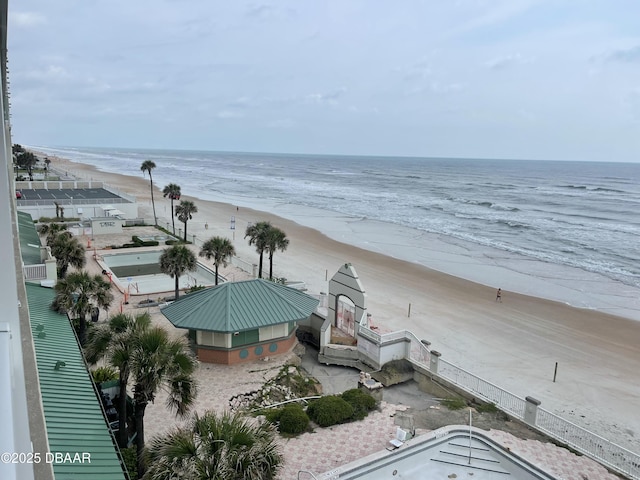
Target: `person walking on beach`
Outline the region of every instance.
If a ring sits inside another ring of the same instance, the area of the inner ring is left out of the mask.
[[[496,302],[502,302],[501,296],[502,292],[501,293],[501,288],[498,288],[496,295]]]

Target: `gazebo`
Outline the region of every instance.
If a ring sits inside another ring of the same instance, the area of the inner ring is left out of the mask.
[[[319,300],[301,291],[263,279],[255,279],[241,282],[228,282],[187,295],[161,310],[162,314],[176,327],[190,330],[190,336],[195,342],[197,355],[200,361],[209,363],[232,364],[249,361],[288,352],[296,342],[296,334],[297,322],[309,318],[318,305]]]

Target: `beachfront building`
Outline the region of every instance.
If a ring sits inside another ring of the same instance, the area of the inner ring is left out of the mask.
[[[1,384],[9,378],[10,386],[0,388],[4,398],[20,394],[22,380],[25,382],[26,398],[18,403],[2,398],[3,426],[7,434],[0,439],[3,452],[31,452],[33,462],[23,461],[16,464],[4,463],[0,465],[0,479],[45,479],[86,477],[119,480],[126,478],[122,462],[105,417],[102,401],[96,391],[68,317],[52,310],[50,306],[55,296],[52,286],[55,282],[55,262],[47,247],[41,247],[36,228],[29,214],[17,211],[11,205],[17,228],[15,242],[8,244],[16,262],[9,262],[0,274],[2,282],[2,294],[17,294],[18,300],[3,302],[6,323],[0,323],[0,354],[2,358]],[[17,282],[12,291],[6,283],[5,271],[10,271],[14,264],[13,281]],[[16,319],[12,316],[12,308],[17,304],[19,313]],[[28,414],[28,422],[23,424],[23,412]],[[14,356],[12,352],[21,353],[22,358]],[[16,372],[22,368],[22,379]],[[20,343],[10,345],[14,339]],[[7,377],[7,372],[15,372]]]
[[[190,330],[190,338],[194,341],[198,359],[203,362],[226,364],[233,364],[260,359],[289,352],[296,343],[296,332],[298,322],[308,319],[317,307],[319,300],[293,288],[262,279],[256,279],[240,282],[229,282],[193,293],[185,296],[161,310],[164,315],[175,327]]]
[[[16,212],[16,196],[13,182],[12,149],[7,80],[7,26],[8,0],[0,0],[0,109],[3,119],[0,141],[0,196],[4,208],[0,208],[0,244],[2,248],[3,267],[0,271],[0,303],[4,312],[0,321],[0,423],[2,427],[0,438],[0,452],[46,452],[47,443],[43,409],[41,403],[29,317],[18,235],[18,220]],[[25,458],[23,462],[0,462],[0,478],[9,480],[16,479],[33,480],[38,473],[38,478],[53,479],[51,464],[28,463]]]

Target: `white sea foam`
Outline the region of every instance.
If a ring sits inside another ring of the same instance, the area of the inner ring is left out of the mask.
[[[155,184],[179,183],[184,194],[271,212],[318,230],[335,239],[476,281],[510,290],[640,319],[640,221],[636,213],[640,199],[640,165],[608,163],[422,159],[363,157],[308,156],[177,151],[33,147],[47,152],[94,165],[100,169],[139,177],[142,160],[152,158],[157,166],[153,173]]]

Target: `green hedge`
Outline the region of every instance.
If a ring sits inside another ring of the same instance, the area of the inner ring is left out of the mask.
[[[139,247],[146,246],[157,246],[159,245],[159,241],[151,240],[153,241],[143,241],[137,236],[132,236],[132,240],[136,247],[137,246],[141,246]]]
[[[283,409],[282,407],[279,418],[278,430],[282,433],[297,435],[306,431],[309,425],[310,420],[307,414],[300,405],[296,403],[286,405]]]
[[[352,420],[361,420],[365,418],[371,410],[375,409],[377,401],[372,396],[361,390],[356,388],[345,391],[341,395],[342,398],[353,407],[354,412],[352,416]]]
[[[346,422],[354,416],[354,408],[346,401],[341,396],[325,396],[312,402],[307,409],[307,413],[311,420],[320,426],[325,427]]]

